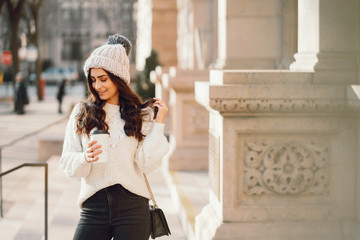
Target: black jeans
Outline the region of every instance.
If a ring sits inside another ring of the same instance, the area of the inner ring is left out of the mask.
[[[73,240],[109,240],[113,238],[115,240],[148,240],[150,235],[150,215],[148,199],[137,195],[127,190],[119,184],[105,188],[99,191],[92,196],[83,203],[80,219],[75,232]]]

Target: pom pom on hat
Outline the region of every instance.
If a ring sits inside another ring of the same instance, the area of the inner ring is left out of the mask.
[[[108,37],[108,43],[107,43],[95,49],[91,54],[89,58],[85,61],[84,68],[84,72],[87,78],[91,68],[101,68],[108,71],[124,80],[128,85],[130,82],[129,63],[129,59],[128,57],[132,50],[132,46],[129,40],[125,37],[119,34],[115,34]]]
[[[120,44],[125,48],[126,52],[127,55],[129,56],[131,52],[132,48],[131,42],[124,36],[119,34],[116,34],[109,36],[108,40],[108,44]]]

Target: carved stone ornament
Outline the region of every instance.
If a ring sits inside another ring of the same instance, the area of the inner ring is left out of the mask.
[[[359,101],[353,102],[343,99],[210,99],[210,107],[215,110],[222,112],[280,112],[330,112],[347,111],[357,109],[359,109]]]
[[[263,141],[253,141],[245,141],[245,161],[244,188],[245,194],[250,195],[274,194],[279,195],[324,195],[329,193],[329,144],[314,142],[307,144],[296,142],[288,142],[273,144]]]

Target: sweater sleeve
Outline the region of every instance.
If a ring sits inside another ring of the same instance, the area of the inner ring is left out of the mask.
[[[76,133],[76,116],[79,111],[79,103],[74,108],[71,114],[65,130],[65,135],[62,154],[60,160],[60,166],[64,171],[67,176],[74,177],[86,177],[90,173],[92,164],[87,163],[85,159],[84,150],[81,141],[81,135]]]
[[[146,136],[143,141],[139,143],[135,160],[139,168],[143,173],[147,174],[151,172],[160,166],[163,158],[167,153],[169,149],[169,144],[164,134],[164,128],[165,124],[161,123],[157,123],[151,120],[152,121],[144,121],[144,127],[143,134]]]

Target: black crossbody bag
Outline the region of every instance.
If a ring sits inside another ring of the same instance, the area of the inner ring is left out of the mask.
[[[158,237],[164,236],[167,235],[167,236],[171,234],[170,230],[163,212],[158,206],[156,203],[154,196],[151,189],[147,178],[145,174],[143,174],[144,176],[145,182],[149,192],[153,205],[149,205],[150,210],[151,228],[151,238],[154,239]]]

